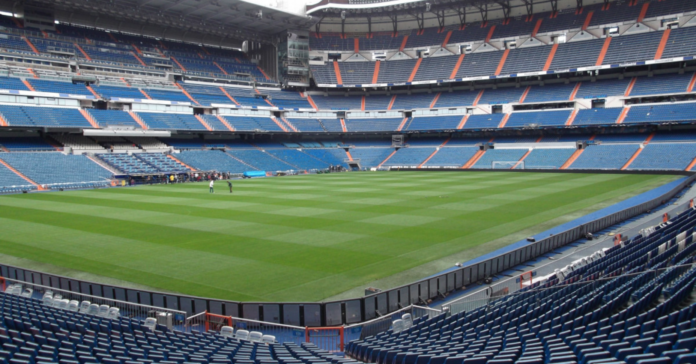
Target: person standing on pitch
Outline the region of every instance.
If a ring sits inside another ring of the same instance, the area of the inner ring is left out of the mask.
[[[211,178],[211,180],[209,184],[209,191],[210,193],[214,193],[214,182]]]
[[[230,193],[233,193],[233,187],[232,182],[228,180],[229,181],[227,181]]]

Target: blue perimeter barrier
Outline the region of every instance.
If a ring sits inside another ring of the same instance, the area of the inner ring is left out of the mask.
[[[243,173],[243,176],[248,178],[261,177],[266,177],[266,172],[264,171],[248,171]]]
[[[532,236],[537,241],[580,226],[587,223],[603,218],[628,208],[642,204],[658,198],[663,195],[676,188],[681,184],[685,182],[690,177],[684,177],[672,182],[656,188],[610,206],[573,220]],[[494,257],[502,255],[533,243],[524,239],[515,243],[462,263],[463,266],[471,265],[488,260]],[[455,266],[437,273],[425,279],[434,277],[460,269]]]

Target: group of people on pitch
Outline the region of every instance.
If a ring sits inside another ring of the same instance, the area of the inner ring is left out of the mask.
[[[209,187],[209,193],[214,193],[214,180],[210,180]],[[229,188],[229,192],[232,193],[233,193],[233,185],[231,181],[227,179],[227,183]]]

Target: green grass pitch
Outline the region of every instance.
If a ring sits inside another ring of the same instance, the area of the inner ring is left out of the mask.
[[[234,181],[234,194],[229,193],[225,182],[216,183],[215,194],[209,194],[207,183],[184,184],[0,196],[0,261],[85,279],[108,279],[154,289],[222,299],[249,301],[315,301],[357,293],[371,284],[404,284],[500,247],[501,238],[537,232],[674,180],[675,176],[643,175],[488,172],[366,172],[298,176]]]

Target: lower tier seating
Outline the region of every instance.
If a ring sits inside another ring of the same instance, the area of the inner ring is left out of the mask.
[[[350,342],[346,350],[347,356],[367,363],[388,363],[499,364],[592,363],[671,364],[694,363],[696,359],[696,306],[691,296],[696,284],[696,269],[693,265],[696,243],[691,236],[696,226],[696,211],[692,208],[673,218],[668,224],[659,225],[649,232],[606,250],[587,264],[567,274],[561,271],[544,280],[498,299],[492,298],[472,309],[465,311],[454,302],[445,313],[432,317],[426,316],[408,321],[410,325],[394,326],[387,331]]]

